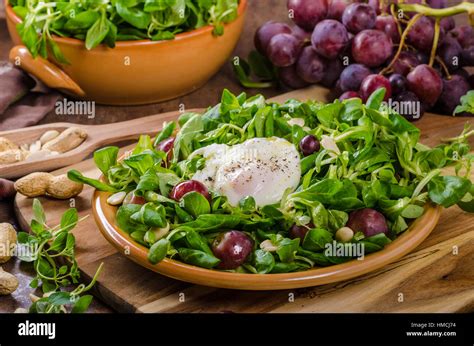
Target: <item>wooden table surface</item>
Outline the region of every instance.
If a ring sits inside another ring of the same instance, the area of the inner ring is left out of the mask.
[[[230,64],[226,64],[204,87],[190,94],[174,100],[152,105],[128,107],[96,106],[96,115],[94,119],[89,119],[85,116],[58,115],[51,111],[40,123],[49,123],[61,121],[88,124],[101,124],[117,122],[153,114],[176,110],[184,105],[185,108],[200,108],[218,103],[223,88],[227,88],[236,94],[245,91],[250,94],[261,93],[268,97],[283,93],[285,90],[270,89],[258,90],[245,90],[238,84],[233,75]],[[235,51],[235,55],[246,57],[249,51],[253,49],[253,34],[260,24],[271,19],[282,21],[287,20],[286,1],[282,0],[250,0],[245,29]],[[21,264],[17,259],[13,259],[3,266],[8,271],[16,275],[21,283],[14,295],[0,298],[0,312],[12,312],[18,307],[27,307],[31,304],[28,295],[33,290],[28,286],[33,274],[27,265]],[[12,44],[9,38],[2,10],[0,7],[0,60],[6,60]],[[13,209],[12,201],[0,201],[0,222],[8,222],[16,224]],[[90,309],[91,312],[111,312],[114,311],[96,299]],[[456,20],[458,24],[467,23],[467,16],[458,16]]]

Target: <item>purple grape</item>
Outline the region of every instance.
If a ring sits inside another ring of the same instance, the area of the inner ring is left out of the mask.
[[[280,23],[272,21],[268,21],[261,26],[256,32],[254,38],[254,43],[256,48],[262,55],[267,56],[267,48],[271,39],[276,35],[282,33],[291,34],[292,32],[291,28],[285,23]]]
[[[442,111],[447,114],[451,115],[456,107],[456,106],[460,104],[460,98],[466,94],[470,90],[470,86],[468,82],[461,76],[457,75],[453,75],[449,80],[443,78],[443,85],[442,92],[439,98],[438,103]]]
[[[339,78],[344,67],[342,63],[339,59],[333,59],[331,60],[325,60],[326,72],[323,78],[320,83],[324,86],[331,89]]]
[[[332,19],[339,20],[337,21],[342,21],[342,16],[344,11],[347,7],[349,5],[354,1],[350,0],[331,0],[329,4],[328,13],[327,18]]]
[[[430,52],[432,48],[434,35],[434,24],[428,17],[424,16],[419,18],[409,31],[407,38],[408,43],[420,50],[424,52]]]
[[[329,59],[334,59],[344,50],[349,40],[346,28],[338,21],[331,19],[327,19],[318,23],[315,28],[312,35],[312,44],[315,51],[320,55]]]
[[[453,17],[444,17],[446,18],[442,18],[440,22],[441,28],[445,31],[443,32],[447,32],[455,28],[455,21]]]
[[[464,68],[460,68],[458,69],[451,74],[454,75],[458,75],[462,77],[467,80],[469,79],[469,73]]]
[[[203,196],[210,201],[211,200],[211,196],[207,188],[204,184],[199,181],[195,180],[188,180],[177,184],[173,188],[170,193],[170,198],[176,201],[180,201],[184,195],[190,192],[195,192],[199,193]]]
[[[323,59],[317,55],[317,54],[311,46],[306,46],[303,50],[296,64],[296,69],[297,73],[302,79],[308,83],[314,84],[319,82],[323,79],[325,72],[325,64]]]
[[[295,63],[301,50],[301,45],[299,40],[290,34],[277,34],[271,39],[267,49],[267,54],[269,59],[275,66],[280,67],[284,67],[292,65]]]
[[[386,33],[391,39],[393,43],[398,43],[400,40],[400,33],[399,33],[397,24],[393,16],[387,15],[379,15],[381,16],[377,16],[375,27],[375,29]]]
[[[308,85],[309,84],[299,77],[296,71],[295,65],[291,65],[291,66],[279,68],[278,71],[279,80],[285,84],[287,86],[293,89],[299,89],[308,86]]]
[[[352,45],[352,54],[355,61],[361,64],[363,64],[369,67],[376,67],[382,65],[391,56],[393,47],[391,40],[385,33],[377,30],[364,30],[357,34],[354,38]]]
[[[474,66],[474,46],[471,46],[471,47],[464,49],[461,54],[462,60],[462,65],[467,67],[471,67]]]
[[[445,0],[426,0],[427,5],[431,6],[430,7],[439,9],[447,7],[447,1]]]
[[[383,214],[373,209],[367,208],[363,209],[360,209],[353,211],[349,214],[349,219],[347,223],[347,227],[351,228],[354,232],[363,232],[366,237],[369,237],[381,233],[388,234],[389,230],[386,220]]]
[[[328,0],[288,0],[287,5],[289,11],[292,16],[293,21],[299,26],[307,31],[312,31],[316,25],[318,23],[326,17],[328,12]]]
[[[376,17],[377,15],[373,8],[367,4],[361,3],[354,3],[347,6],[343,13],[342,22],[346,26],[347,30],[355,34],[360,32],[363,30],[370,29],[374,28],[376,21]]]
[[[308,135],[301,139],[301,140],[299,144],[300,149],[302,152],[304,156],[308,156],[320,150],[320,142],[312,135]]]
[[[340,78],[340,86],[342,91],[358,91],[363,80],[373,72],[369,69],[363,65],[359,64],[353,64],[346,67],[342,72]]]
[[[392,93],[393,95],[397,95],[406,90],[407,86],[407,80],[403,75],[397,74],[393,74],[389,77],[389,81],[392,89]]]
[[[299,238],[303,240],[307,232],[311,229],[315,227],[313,223],[308,223],[310,224],[300,226],[295,224],[290,228],[289,234],[291,239]]]
[[[438,49],[437,53],[443,61],[446,66],[451,72],[458,69],[461,64],[461,58],[462,48],[458,41],[451,37],[447,36],[443,41],[441,45]]]
[[[424,113],[424,108],[418,97],[413,92],[409,91],[404,91],[395,97],[394,103],[395,102],[398,109],[394,109],[401,115],[404,116],[407,120],[412,121],[420,119]]]
[[[212,245],[212,250],[215,256],[221,260],[218,266],[218,268],[227,270],[236,268],[243,264],[253,249],[253,240],[241,231],[232,230],[222,234],[215,239]]]
[[[390,11],[390,4],[397,4],[399,0],[383,1],[383,6],[381,6],[380,0],[368,0],[369,7],[370,5],[378,15],[379,15],[382,13],[389,13]]]
[[[430,55],[422,52],[418,52],[416,53],[416,57],[418,60],[418,64],[416,66],[419,64],[427,64],[429,63]]]
[[[296,25],[292,27],[292,35],[294,36],[304,45],[305,42],[310,42],[311,40],[311,32],[308,32]]]
[[[469,76],[468,80],[472,89],[474,89],[474,74],[473,74]]]
[[[366,102],[372,93],[381,88],[385,88],[386,90],[384,100],[387,101],[391,96],[391,86],[389,80],[383,76],[377,74],[373,74],[366,77],[362,82],[359,92],[363,101]]]
[[[340,56],[345,62],[345,65],[348,66],[348,62],[352,62],[353,61],[352,52],[352,45],[355,35],[349,32],[348,33],[348,42],[346,46],[341,53]]]
[[[405,52],[401,52],[399,56],[395,62],[392,67],[394,73],[400,74],[405,76],[414,68],[420,64],[420,62],[415,54],[411,52],[407,52],[403,51]]]
[[[442,90],[442,81],[439,75],[434,68],[424,64],[416,66],[407,76],[408,84],[408,89],[416,94],[420,101],[424,104],[430,109],[436,102],[441,94]]]
[[[359,96],[358,92],[352,91],[346,91],[339,97],[339,101],[343,102],[342,101],[344,100],[354,98],[360,98],[360,94]]]
[[[463,48],[467,48],[474,45],[474,28],[468,25],[462,25],[451,30],[449,34],[453,37],[456,38]]]

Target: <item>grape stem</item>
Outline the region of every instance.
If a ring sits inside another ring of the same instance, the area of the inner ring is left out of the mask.
[[[398,8],[406,12],[416,12],[423,15],[432,17],[441,18],[453,16],[457,14],[463,13],[467,12],[471,14],[474,13],[474,3],[469,2],[465,1],[455,6],[440,9],[432,8],[418,4],[398,4]]]
[[[412,27],[417,21],[417,20],[423,16],[423,14],[416,14],[409,22],[406,28],[401,37],[399,46],[397,52],[388,66],[381,71],[380,70],[380,75],[384,74],[391,69],[401,53],[403,49],[405,43],[406,37],[407,37],[409,32]]]
[[[430,56],[429,65],[431,68],[433,65],[435,60],[437,48],[438,48],[438,45],[440,33],[440,24],[441,18],[436,18],[435,23],[434,33],[433,44]]]

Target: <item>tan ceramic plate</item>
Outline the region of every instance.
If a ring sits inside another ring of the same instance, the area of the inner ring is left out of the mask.
[[[117,208],[108,205],[106,201],[110,193],[102,192],[96,190],[92,198],[93,215],[100,230],[107,240],[123,254],[140,265],[171,278],[202,285],[223,288],[247,290],[272,290],[289,289],[321,285],[349,279],[371,272],[399,259],[414,249],[427,238],[438,222],[441,212],[441,207],[428,206],[423,216],[416,220],[407,231],[381,251],[365,256],[364,260],[354,260],[341,264],[328,267],[315,268],[306,271],[281,274],[245,274],[224,272],[205,269],[170,259],[166,259],[156,265],[149,263],[147,259],[148,249],[132,240],[127,233],[118,228],[115,222],[115,215]]]

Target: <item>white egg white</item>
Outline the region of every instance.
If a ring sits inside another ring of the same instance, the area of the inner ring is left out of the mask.
[[[280,202],[286,190],[295,190],[299,183],[301,175],[300,156],[295,146],[286,140],[277,137],[269,138],[254,138],[233,146],[229,146],[222,144],[213,144],[195,151],[191,156],[202,155],[206,161],[204,168],[196,172],[192,178],[205,184],[209,189],[227,197],[228,201],[232,206],[236,206],[243,197],[252,196],[259,207]]]

